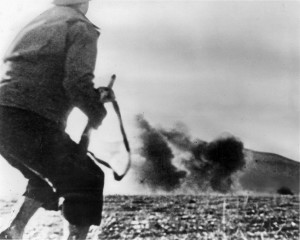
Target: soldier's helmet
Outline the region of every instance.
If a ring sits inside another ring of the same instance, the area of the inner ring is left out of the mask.
[[[89,0],[54,0],[53,3],[53,4],[58,5],[70,5],[84,3],[91,1]]]

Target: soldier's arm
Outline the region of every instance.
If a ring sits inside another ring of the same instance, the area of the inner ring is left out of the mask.
[[[106,114],[106,111],[103,105],[99,100],[99,93],[94,87],[93,81],[97,52],[97,48],[98,32],[83,22],[76,22],[69,28],[66,46],[65,76],[64,81],[64,87],[73,105],[82,110],[89,118],[89,124],[96,129],[101,123]]]

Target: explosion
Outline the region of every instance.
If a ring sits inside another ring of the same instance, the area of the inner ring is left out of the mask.
[[[243,151],[243,143],[239,140],[232,136],[228,136],[230,137],[221,138],[214,141],[208,144],[207,145],[204,151],[204,158],[208,160],[211,164],[212,168],[212,173],[210,181],[212,189],[222,192],[227,192],[230,188],[233,182],[231,178],[232,174],[243,168],[245,164],[245,161]]]
[[[141,166],[140,173],[140,178],[142,178],[143,183],[147,184],[153,190],[157,189],[161,189],[167,191],[171,191],[180,186],[180,180],[185,177],[186,173],[187,172],[178,170],[172,163],[174,156],[167,142],[162,135],[145,120],[142,116],[138,116],[137,120],[139,128],[142,130],[140,137],[142,141],[143,145],[140,150],[140,154],[146,159],[145,164]]]
[[[140,153],[146,160],[139,170],[139,175],[143,178],[143,182],[153,189],[161,189],[166,191],[170,191],[180,188],[189,189],[197,192],[204,191],[211,189],[215,191],[225,193],[231,190],[234,181],[233,176],[237,171],[242,170],[245,164],[245,160],[243,152],[244,149],[243,144],[240,140],[230,135],[220,138],[208,143],[199,139],[193,139],[188,133],[187,128],[183,123],[178,124],[174,129],[168,130],[161,128],[155,128],[148,123],[142,116],[138,116],[137,119],[138,126],[141,130],[140,138],[142,142],[142,146],[140,149]],[[178,151],[188,153],[179,159],[180,165],[184,166],[186,171],[179,170],[173,165],[174,153],[174,148]]]

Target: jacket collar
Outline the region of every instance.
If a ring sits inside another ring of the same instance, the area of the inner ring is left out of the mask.
[[[97,30],[98,30],[99,32],[100,28],[91,22],[82,12],[75,8],[68,6],[56,6],[54,7],[59,8],[68,9],[66,10],[76,12],[77,16],[82,20],[85,22],[89,23],[91,25]]]

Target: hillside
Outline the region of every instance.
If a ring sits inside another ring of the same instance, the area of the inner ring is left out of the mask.
[[[247,159],[245,168],[240,178],[240,182],[243,188],[243,189],[252,191],[263,192],[268,192],[272,193],[276,192],[279,188],[283,187],[287,187],[291,189],[294,194],[299,194],[300,163],[295,161],[276,154],[270,153],[259,152],[250,150],[245,150],[246,158]]]

